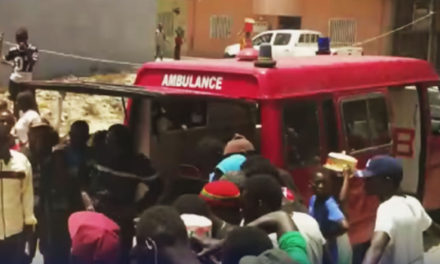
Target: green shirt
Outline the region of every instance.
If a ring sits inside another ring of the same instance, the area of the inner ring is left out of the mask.
[[[296,262],[300,264],[311,264],[307,254],[306,244],[305,240],[299,232],[293,231],[291,232],[287,232],[282,235],[279,239],[278,244],[279,242],[279,248],[284,251]]]

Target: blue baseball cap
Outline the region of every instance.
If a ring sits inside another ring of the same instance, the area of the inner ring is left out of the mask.
[[[224,174],[234,171],[240,171],[241,169],[241,165],[246,161],[246,157],[244,155],[238,154],[234,154],[222,160],[216,167],[218,169]]]
[[[401,181],[403,176],[403,171],[401,161],[393,157],[384,155],[379,155],[381,156],[376,156],[368,160],[366,166],[365,170],[359,170],[355,172],[355,176],[361,178],[378,177],[392,177],[394,180]]]

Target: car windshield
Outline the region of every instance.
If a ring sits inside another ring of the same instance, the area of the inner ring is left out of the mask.
[[[267,33],[255,38],[253,41],[253,45],[256,46],[258,46],[262,44],[263,43],[270,43],[271,41],[272,35],[274,34],[270,33]]]

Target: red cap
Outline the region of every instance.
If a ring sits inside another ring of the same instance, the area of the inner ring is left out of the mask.
[[[83,212],[78,212],[71,215],[68,220],[68,227],[72,243],[72,247],[71,251],[72,255],[76,257],[84,263],[91,264],[97,261],[101,261],[107,263],[118,263],[120,246],[119,237],[119,226],[105,215],[98,213],[85,211]]]
[[[204,200],[211,206],[218,207],[238,207],[239,205],[240,190],[234,183],[223,180],[219,180],[221,181],[216,181],[206,184],[202,190],[199,196]]]

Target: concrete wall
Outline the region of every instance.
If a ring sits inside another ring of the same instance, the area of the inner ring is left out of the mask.
[[[107,59],[141,63],[153,59],[154,35],[156,15],[156,0],[22,0],[0,0],[0,32],[5,32],[6,40],[14,41],[14,31],[22,25],[28,28],[30,36],[30,42],[42,49],[52,50],[62,52]],[[70,74],[79,75],[88,75],[93,72],[112,71],[133,68],[125,66],[77,60],[41,53],[40,60],[35,70],[35,78],[48,78]],[[7,82],[7,77],[11,69],[5,66],[0,66],[0,84]],[[9,48],[5,45],[3,53]]]

